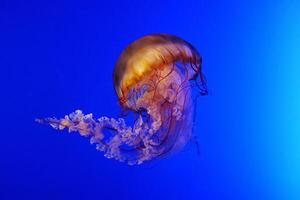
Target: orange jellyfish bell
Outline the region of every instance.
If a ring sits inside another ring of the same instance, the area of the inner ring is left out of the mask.
[[[84,115],[79,109],[61,119],[52,118],[38,119],[38,122],[50,124],[53,128],[62,129],[67,128],[71,131],[77,131],[82,135],[90,138],[91,143],[96,144],[96,148],[104,153],[107,158],[113,158],[120,161],[126,161],[129,165],[138,164],[176,152],[183,148],[190,139],[192,135],[193,120],[194,114],[194,103],[193,92],[194,88],[201,95],[207,94],[206,83],[201,68],[202,59],[198,52],[192,45],[176,36],[165,34],[154,34],[144,36],[128,45],[122,53],[116,63],[113,74],[113,79],[114,87],[120,103],[123,108],[135,113],[136,118],[132,126],[126,125],[125,120],[121,118],[117,119],[105,117],[95,120],[92,114]]]
[[[185,68],[187,79],[190,80],[199,74],[203,85],[205,82],[201,73],[201,64],[202,60],[200,55],[192,45],[178,37],[168,34],[153,34],[142,37],[128,45],[128,46],[122,53],[116,63],[113,74],[113,79],[115,90],[119,98],[121,105],[126,101],[126,96],[131,86],[138,84],[140,80],[154,71],[161,70],[167,71],[172,69],[174,64],[177,62],[181,62],[190,65],[189,69],[186,64]]]

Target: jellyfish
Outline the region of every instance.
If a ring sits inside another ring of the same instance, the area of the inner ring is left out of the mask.
[[[199,53],[191,44],[176,36],[168,34],[152,34],[141,37],[129,44],[123,51],[116,62],[113,72],[113,85],[120,105],[122,109],[123,113],[130,112],[134,114],[134,119],[130,125],[127,125],[124,118],[110,118],[105,116],[95,119],[92,114],[84,114],[80,109],[62,118],[41,118],[36,120],[37,122],[51,125],[53,128],[61,130],[66,128],[71,132],[77,132],[82,136],[90,138],[90,144],[95,144],[97,150],[103,152],[105,157],[128,163],[130,165],[142,164],[146,161],[157,159],[172,154],[181,150],[192,139],[195,110],[195,102],[198,96],[207,95],[206,81],[201,69],[202,59]]]

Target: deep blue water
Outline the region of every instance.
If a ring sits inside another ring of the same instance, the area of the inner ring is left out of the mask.
[[[0,2],[0,55],[1,79],[0,199],[141,199],[222,199],[256,199],[300,199],[300,66],[300,1],[204,1],[200,0],[170,1],[131,0],[117,1],[12,1],[5,0]],[[122,49],[130,42],[146,34],[160,32],[178,35],[193,44],[203,56],[203,70],[207,78],[210,95],[199,98],[195,131],[198,138],[200,154],[192,144],[178,154],[149,164],[131,167],[113,160],[108,160],[85,139],[76,134],[60,132],[34,122],[35,117],[62,116],[79,108],[88,113],[93,112],[95,116],[116,116],[119,110],[111,79],[114,64]]]

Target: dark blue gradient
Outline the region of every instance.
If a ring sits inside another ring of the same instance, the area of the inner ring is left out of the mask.
[[[111,1],[12,1],[5,0],[0,2],[1,131],[0,148],[0,199],[73,199],[143,199],[250,200],[272,199],[285,200],[300,200],[300,40],[300,1],[204,1],[200,0],[170,1],[137,0]],[[199,153],[194,144],[190,144],[185,150],[174,156],[140,166],[131,167],[113,160],[108,160],[83,138],[78,135],[55,131],[49,127],[34,123],[35,117],[60,116],[81,108],[86,113],[93,112],[97,118],[103,115],[117,116],[119,109],[112,83],[112,71],[117,57],[127,44],[146,34],[163,32],[177,35],[192,43],[203,56],[203,70],[208,80],[209,96],[199,98],[195,130],[198,140]]]

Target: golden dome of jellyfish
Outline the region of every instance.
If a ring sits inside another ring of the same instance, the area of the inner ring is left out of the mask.
[[[115,118],[102,117],[98,119],[94,119],[92,114],[88,114],[84,115],[80,109],[60,119],[54,118],[37,119],[38,122],[48,124],[57,129],[69,128],[69,132],[76,131],[81,135],[90,138],[90,142],[96,145],[97,150],[104,152],[105,157],[109,158],[113,158],[119,161],[124,161],[131,165],[144,163],[144,161],[151,160],[162,157],[181,150],[191,138],[192,132],[194,113],[194,106],[196,99],[193,91],[196,91],[196,96],[207,94],[206,84],[201,68],[202,59],[198,52],[192,45],[176,36],[165,34],[152,34],[140,38],[128,45],[118,58],[113,73],[113,84],[121,106],[125,111],[133,111],[135,118],[132,126],[128,126],[123,118],[113,119]]]

